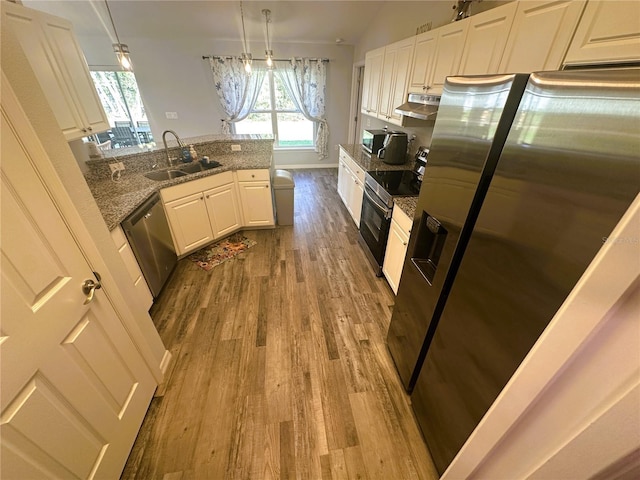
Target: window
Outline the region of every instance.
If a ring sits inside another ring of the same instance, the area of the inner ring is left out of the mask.
[[[100,145],[110,141],[110,148],[120,148],[153,143],[153,138],[134,74],[130,72],[120,71],[92,71],[91,76],[108,119],[111,127],[109,131],[94,135],[94,140]]]
[[[297,148],[314,147],[316,130],[315,122],[307,120],[302,113],[298,110],[289,96],[285,87],[276,75],[270,70],[265,76],[255,106],[247,118],[239,122],[234,123],[235,133],[242,134],[273,134],[276,139],[275,146],[283,148]]]

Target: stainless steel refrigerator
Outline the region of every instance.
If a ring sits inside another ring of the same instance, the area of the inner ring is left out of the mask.
[[[443,473],[553,317],[620,218],[640,191],[640,68],[609,70],[585,70],[477,77],[449,77],[445,85],[388,336],[388,346],[405,387],[412,393],[412,405],[439,474]]]

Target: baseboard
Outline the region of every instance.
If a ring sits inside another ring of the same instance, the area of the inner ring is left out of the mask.
[[[172,355],[169,350],[165,350],[165,352],[162,360],[159,367],[162,373],[163,377],[165,376],[172,359]]]

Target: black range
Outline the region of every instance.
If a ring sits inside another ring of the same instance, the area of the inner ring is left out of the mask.
[[[421,186],[428,153],[428,149],[420,147],[416,155],[413,170],[374,170],[366,172],[363,202],[360,225],[360,239],[373,266],[377,276],[382,276],[382,266],[390,227],[393,204],[393,197],[412,196],[418,196]]]

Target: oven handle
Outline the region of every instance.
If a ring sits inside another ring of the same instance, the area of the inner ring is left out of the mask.
[[[384,214],[384,219],[389,219],[391,215],[391,210],[386,206],[384,206],[380,205],[369,193],[368,188],[365,184],[365,188],[364,192],[366,196],[374,205],[380,212]]]

